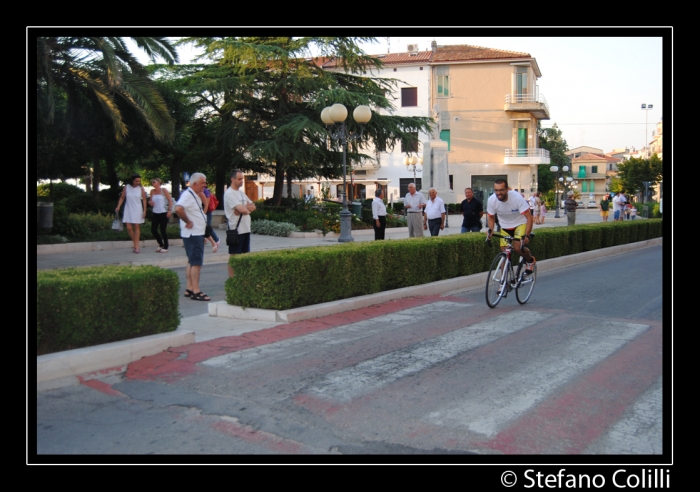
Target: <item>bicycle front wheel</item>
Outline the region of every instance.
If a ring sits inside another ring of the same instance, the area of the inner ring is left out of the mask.
[[[532,274],[528,275],[524,274],[524,269],[517,288],[516,289],[516,297],[517,301],[521,304],[525,304],[529,299],[533,291],[536,280],[537,270],[537,264],[533,265],[533,270]],[[522,269],[527,268],[523,264]]]
[[[507,288],[508,270],[508,261],[505,253],[500,253],[494,258],[487,278],[485,294],[487,304],[490,308],[494,308],[498,304],[505,293]]]

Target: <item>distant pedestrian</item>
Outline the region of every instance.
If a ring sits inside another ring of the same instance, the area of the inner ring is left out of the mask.
[[[424,221],[424,229],[429,229],[431,236],[438,236],[441,229],[444,230],[446,215],[446,210],[443,200],[437,196],[437,192],[435,188],[429,188],[429,199],[426,203]]]
[[[423,237],[423,213],[426,206],[426,201],[424,195],[416,191],[416,187],[414,183],[409,183],[408,188],[408,192],[404,200],[404,208],[407,212],[407,217],[409,237]]]
[[[603,222],[608,222],[609,212],[610,202],[611,202],[609,194],[606,194],[601,200],[599,204],[599,208],[600,212]]]
[[[203,191],[204,197],[202,201],[205,209],[205,213],[207,220],[207,225],[211,227],[212,223],[212,214],[213,210],[210,205],[212,200],[216,200],[216,196],[212,194],[206,185]],[[212,252],[214,253],[217,251],[220,244],[220,240],[214,229],[212,228],[211,236],[212,240],[210,242],[213,248]]]
[[[206,176],[201,173],[195,173],[191,175],[189,188],[182,193],[176,205],[176,211],[180,220],[181,237],[182,237],[188,261],[186,268],[186,279],[187,285],[184,296],[199,301],[211,301],[210,297],[201,291],[199,283],[204,254],[204,238],[206,226],[206,218],[202,209],[202,203],[200,195],[206,183]]]
[[[481,219],[484,213],[483,204],[478,199],[474,198],[473,191],[470,187],[465,189],[465,199],[461,203],[461,210],[464,218],[461,228],[461,233],[472,232],[479,232],[483,226]]]
[[[613,199],[613,205],[614,221],[622,221],[624,217],[624,209],[626,202],[626,198],[624,194],[620,191]]]
[[[545,200],[541,198],[541,192],[540,195],[541,204],[540,217],[540,224],[544,224],[547,211]]]
[[[565,201],[565,207],[567,218],[567,226],[575,225],[576,217],[576,212],[578,204],[576,200],[573,197],[574,193],[570,190],[567,194],[567,198]]]
[[[147,207],[147,196],[145,190],[141,184],[141,176],[137,174],[133,174],[129,179],[123,189],[116,208],[114,212],[118,213],[122,203],[125,203],[123,221],[126,225],[127,231],[133,243],[133,253],[140,253],[139,243],[140,239],[140,225],[145,222]]]
[[[251,225],[251,219],[250,214],[256,210],[256,206],[246,195],[243,188],[244,182],[244,177],[242,171],[236,169],[230,173],[231,184],[224,194],[224,207],[229,229],[238,229],[238,235],[239,241],[237,245],[229,245],[229,253],[230,257],[236,254],[250,253]],[[229,263],[228,268],[229,277],[234,276],[234,272]]]
[[[384,197],[383,189],[380,187],[375,190],[375,197],[372,203],[372,208],[373,224],[375,235],[375,240],[385,240],[386,218],[386,207],[383,201]]]
[[[174,206],[172,198],[168,190],[161,186],[163,181],[157,177],[152,179],[151,183],[154,188],[150,191],[150,199],[149,203],[152,207],[152,222],[151,231],[158,243],[157,253],[168,253],[169,243],[167,233],[167,226],[173,210]]]

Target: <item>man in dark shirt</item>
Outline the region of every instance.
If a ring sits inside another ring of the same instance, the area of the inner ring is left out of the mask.
[[[607,222],[608,221],[609,211],[609,207],[611,202],[609,193],[608,195],[607,193],[600,202],[599,207],[600,212],[603,222]]]
[[[462,201],[461,206],[462,213],[464,218],[461,230],[462,233],[469,232],[479,232],[482,227],[481,217],[483,216],[483,206],[481,202],[473,196],[473,192],[471,188],[466,188],[465,193],[466,199]]]
[[[574,194],[571,190],[567,194],[567,198],[565,201],[565,207],[567,218],[567,226],[575,225],[576,217],[576,211],[578,204],[574,198]]]

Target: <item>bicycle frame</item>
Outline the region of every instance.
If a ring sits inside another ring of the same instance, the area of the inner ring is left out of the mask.
[[[521,254],[517,269],[517,273],[512,262],[512,255],[513,249],[512,242],[517,238],[504,234],[493,233],[492,236],[504,239],[507,243],[503,251],[499,252],[494,259],[488,275],[486,287],[486,300],[488,305],[493,308],[499,303],[502,298],[507,297],[508,293],[515,289],[519,304],[524,304],[530,296],[534,283],[534,279],[530,278],[524,278],[524,268],[523,270],[524,259]],[[531,283],[529,290],[526,296],[521,296],[518,289],[525,283]]]

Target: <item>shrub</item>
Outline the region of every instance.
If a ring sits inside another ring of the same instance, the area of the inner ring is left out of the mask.
[[[395,213],[400,213],[403,211],[404,207],[404,203],[402,202],[396,202],[394,203],[393,204],[393,209]]]
[[[123,340],[136,337],[172,331],[179,327],[180,317],[178,305],[179,297],[179,278],[174,271],[153,266],[124,267],[116,266],[95,267],[37,271],[37,355]]]
[[[80,194],[85,194],[84,190],[77,186],[62,182],[52,183],[53,189],[53,201],[56,202],[69,197]],[[50,183],[46,183],[37,186],[37,196],[44,196],[48,197],[50,192]]]
[[[99,205],[97,200],[90,194],[86,193],[82,193],[71,196],[65,199],[65,206],[69,213],[99,213]]]
[[[298,231],[298,228],[294,224],[285,222],[278,222],[267,220],[257,220],[251,222],[251,233],[258,234],[283,237],[288,237],[291,232]]]

